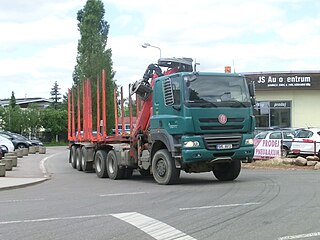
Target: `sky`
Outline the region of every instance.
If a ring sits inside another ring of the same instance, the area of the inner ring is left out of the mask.
[[[107,47],[112,49],[113,68],[116,73],[115,77],[117,84],[123,86],[125,94],[129,84],[141,79],[149,63],[156,63],[161,53],[161,57],[188,57],[199,63],[196,70],[222,72],[225,66],[231,66],[233,72],[297,71],[320,70],[320,0],[206,0],[192,1],[178,0],[174,1],[164,0],[158,2],[147,0],[102,0],[105,8],[105,19],[110,25]],[[72,73],[76,64],[77,46],[80,35],[77,26],[76,13],[84,7],[86,0],[57,0],[53,1],[35,0],[0,0],[0,99],[10,98],[13,91],[16,98],[35,97],[50,98],[50,91],[56,81],[59,85],[61,94],[65,94],[72,85]],[[148,43],[155,47],[142,48],[143,43]]]

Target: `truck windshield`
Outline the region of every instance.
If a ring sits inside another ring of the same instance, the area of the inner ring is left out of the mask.
[[[197,76],[197,78],[192,80],[186,81],[186,90],[185,94],[186,104],[189,106],[214,107],[224,106],[235,107],[246,107],[251,106],[250,99],[248,91],[247,83],[243,77],[221,76]]]

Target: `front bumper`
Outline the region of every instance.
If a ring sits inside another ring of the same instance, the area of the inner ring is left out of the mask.
[[[225,160],[229,159],[234,160],[248,161],[250,162],[253,158],[254,153],[254,149],[253,146],[248,146],[244,147],[241,147],[237,149],[228,150],[220,151],[213,151],[205,149],[183,149],[182,152],[182,162],[185,163],[193,163],[207,161],[213,162],[216,161]]]

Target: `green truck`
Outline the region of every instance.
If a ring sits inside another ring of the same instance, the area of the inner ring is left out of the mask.
[[[108,177],[112,179],[129,178],[135,169],[139,171],[141,175],[152,175],[158,184],[173,184],[177,182],[182,170],[188,173],[212,172],[219,181],[231,181],[237,178],[241,170],[241,162],[251,162],[254,154],[253,135],[255,127],[255,119],[253,113],[253,106],[255,102],[255,93],[253,83],[247,83],[244,75],[232,73],[197,72],[192,65],[192,60],[184,58],[159,59],[158,64],[150,64],[141,80],[130,86],[130,96],[136,95],[143,103],[139,109],[135,126],[131,123],[131,130],[129,135],[117,135],[104,137],[95,141],[80,141],[71,136],[74,142],[70,149],[70,163],[75,167],[82,162],[89,162],[99,177]]]

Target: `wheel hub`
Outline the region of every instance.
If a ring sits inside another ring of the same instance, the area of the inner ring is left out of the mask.
[[[108,161],[108,168],[110,173],[114,173],[114,169],[115,163],[114,159],[110,159],[110,161]]]
[[[96,169],[97,167],[98,172],[101,172],[102,168],[101,167],[102,162],[101,164],[101,159],[100,158],[96,159],[98,160],[96,164]]]
[[[159,160],[156,165],[156,169],[158,174],[160,177],[164,177],[166,173],[166,165],[164,160]]]

